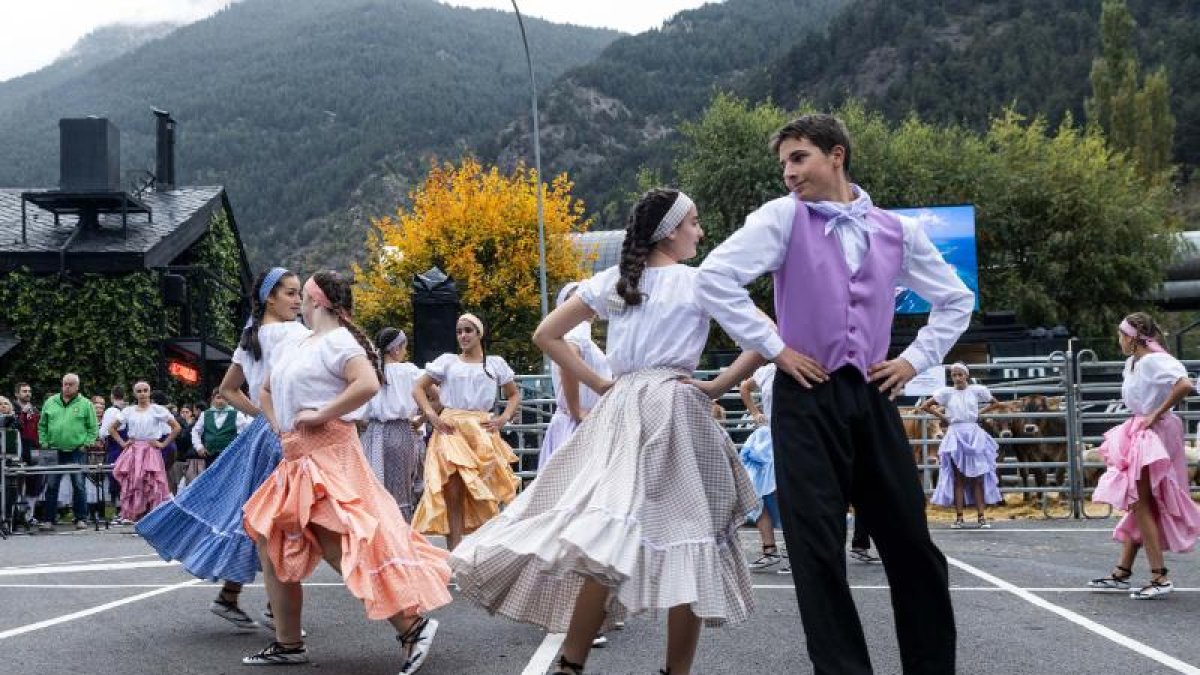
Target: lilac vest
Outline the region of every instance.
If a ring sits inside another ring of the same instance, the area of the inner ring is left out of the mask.
[[[836,233],[825,234],[826,219],[800,203],[797,207],[788,248],[783,263],[773,276],[776,314],[781,337],[787,346],[818,361],[830,373],[845,365],[852,365],[866,376],[870,365],[884,360],[889,344],[894,313],[895,287],[903,261],[903,226],[897,218],[875,207],[867,216],[878,228],[869,235],[869,247],[857,272],[850,274]]]

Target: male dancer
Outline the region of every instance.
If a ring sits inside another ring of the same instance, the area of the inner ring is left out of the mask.
[[[848,675],[872,672],[863,632],[847,582],[844,551],[848,502],[874,538],[888,575],[904,673],[928,675],[954,673],[956,636],[945,558],[930,539],[910,448],[897,410],[891,400],[916,373],[939,363],[968,325],[975,299],[916,223],[899,219],[874,207],[868,194],[849,180],[851,141],[841,121],[829,115],[805,115],[783,126],[772,139],[790,195],[771,201],[748,216],[744,227],[715,249],[701,265],[696,298],[743,348],[756,350],[777,364],[772,422],[779,502],[810,657],[818,674]],[[928,322],[898,358],[887,360],[896,285],[908,286],[932,304]],[[744,287],[765,272],[773,272],[778,333],[756,309]]]

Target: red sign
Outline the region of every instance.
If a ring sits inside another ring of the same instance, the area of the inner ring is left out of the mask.
[[[188,385],[196,386],[200,381],[200,373],[198,368],[182,361],[172,359],[168,361],[168,370],[169,374],[178,380]]]

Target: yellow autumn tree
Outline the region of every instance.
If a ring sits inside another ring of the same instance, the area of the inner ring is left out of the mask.
[[[436,265],[456,281],[464,309],[477,313],[489,325],[489,352],[504,356],[519,373],[540,371],[541,356],[529,339],[540,318],[539,263],[536,197],[538,178],[536,171],[521,165],[509,174],[480,164],[475,158],[465,158],[458,164],[447,162],[432,168],[422,185],[410,194],[411,208],[399,207],[394,215],[372,220],[364,265],[354,265],[356,315],[365,326],[373,330],[388,324],[409,329],[412,323],[411,284],[414,276]],[[572,244],[567,234],[586,231],[591,219],[584,219],[582,202],[571,196],[572,183],[564,172],[543,188],[547,280],[550,307],[558,287],[583,275],[585,258]]]

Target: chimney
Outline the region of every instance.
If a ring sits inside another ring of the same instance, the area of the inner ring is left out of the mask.
[[[106,118],[89,117],[85,118],[60,118],[60,176],[59,189],[65,193],[120,192],[120,155],[119,130]]]
[[[175,166],[175,131],[176,123],[169,112],[153,108],[153,112],[156,118],[156,162],[155,177],[156,191],[170,191],[176,188]]]

